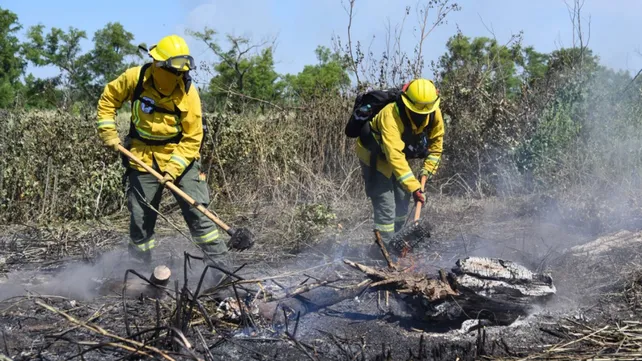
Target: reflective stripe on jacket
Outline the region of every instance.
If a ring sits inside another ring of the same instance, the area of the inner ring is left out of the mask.
[[[149,107],[139,100],[135,101],[131,119],[141,137],[153,140],[167,140],[182,132],[182,137],[179,143],[171,143],[163,145],[148,145],[137,139],[132,139],[131,146],[131,152],[149,166],[156,160],[161,172],[167,172],[176,179],[192,161],[200,157],[199,152],[203,134],[201,103],[197,89],[192,85],[187,92],[181,80],[171,95],[166,97],[157,92],[153,87],[150,67],[145,73],[141,97],[152,101],[157,106],[172,112],[177,108],[181,113],[180,117],[170,114],[149,111]],[[98,133],[105,143],[112,144],[117,141],[118,136],[115,118],[116,112],[127,101],[131,99],[139,77],[141,66],[136,66],[128,69],[117,78],[106,85],[98,103],[98,118],[97,123]],[[145,172],[143,168],[130,160],[130,167]]]
[[[392,103],[385,106],[373,119],[370,123],[375,139],[381,146],[383,154],[377,158],[377,170],[389,178],[393,175],[404,187],[408,192],[412,192],[420,188],[420,183],[414,175],[403,152],[405,144],[401,138],[405,128],[396,104]],[[423,170],[429,177],[436,172],[440,162],[443,146],[444,125],[441,111],[439,107],[435,112],[434,125],[428,134],[428,156],[424,159]],[[370,152],[358,138],[356,147],[357,157],[370,167]],[[413,134],[420,134],[428,124],[429,116],[424,123],[418,128],[411,123]]]

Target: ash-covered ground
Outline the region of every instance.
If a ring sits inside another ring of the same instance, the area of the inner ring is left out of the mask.
[[[190,350],[175,346],[181,343],[165,336],[168,325],[176,326],[176,301],[171,298],[187,279],[190,292],[195,292],[203,267],[203,262],[192,260],[186,276],[184,251],[200,256],[197,249],[179,236],[165,236],[155,251],[154,264],[165,264],[172,269],[172,278],[165,296],[157,303],[153,297],[136,296],[136,287],[145,287],[145,283],[129,273],[129,297],[122,297],[125,270],[132,269],[147,277],[152,270],[129,261],[124,245],[127,238],[114,239],[108,251],[91,260],[49,259],[46,263],[14,261],[5,265],[5,273],[0,280],[0,352],[14,360],[66,360],[73,357],[88,360],[120,359],[142,348],[125,342],[114,344],[115,337],[152,342],[147,345],[165,353],[147,352],[156,359],[295,360],[423,360],[514,359],[544,352],[557,344],[572,340],[572,333],[559,325],[564,320],[597,326],[637,317],[637,303],[627,291],[640,253],[642,234],[624,232],[609,239],[598,240],[602,247],[573,248],[595,240],[559,225],[523,218],[495,219],[454,233],[450,227],[434,227],[431,240],[403,261],[415,271],[430,274],[454,267],[456,260],[468,256],[496,257],[516,262],[535,272],[549,272],[558,291],[552,300],[536,308],[536,312],[509,325],[477,327],[474,315],[464,323],[427,323],[418,319],[400,296],[381,292],[366,292],[305,315],[287,325],[275,325],[262,321],[256,314],[239,325],[232,320],[216,319],[224,313],[209,296],[202,299],[204,307],[213,320],[211,327],[201,312],[194,311],[184,334]],[[246,280],[261,280],[244,284],[251,299],[256,291],[279,292],[294,286],[331,279],[341,279],[345,283],[356,282],[365,277],[342,263],[346,259],[384,268],[386,263],[369,259],[366,232],[349,236],[336,235],[298,254],[277,254],[261,246],[233,256],[231,270],[246,264],[236,275]],[[211,286],[209,277],[205,277],[202,294]],[[8,250],[11,235],[4,235]]]

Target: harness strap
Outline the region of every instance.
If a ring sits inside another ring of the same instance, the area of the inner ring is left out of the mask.
[[[137,139],[148,145],[164,145],[172,143],[178,144],[182,138],[182,132],[171,138],[164,140],[152,140],[144,138],[139,134],[133,121],[135,102],[138,101],[152,108],[152,112],[156,112],[166,114],[171,114],[180,118],[181,113],[177,106],[174,103],[174,110],[172,111],[157,106],[148,100],[140,97],[143,91],[144,75],[146,71],[153,63],[146,63],[141,68],[135,89],[132,95],[131,102],[131,107],[132,117],[130,123],[129,138],[133,139]],[[186,85],[186,91],[191,84],[191,78],[187,77],[190,81]]]

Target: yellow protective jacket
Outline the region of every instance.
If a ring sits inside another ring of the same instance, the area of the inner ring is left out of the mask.
[[[420,183],[414,175],[403,151],[405,144],[401,138],[405,128],[396,103],[389,103],[369,122],[375,139],[382,148],[382,152],[377,159],[376,169],[389,179],[393,174],[408,192],[413,192],[421,187]],[[436,172],[440,162],[443,146],[444,124],[441,110],[437,108],[434,119],[434,126],[428,130],[428,154],[423,163],[422,174],[426,174],[430,178]],[[370,167],[370,150],[363,145],[359,138],[356,147],[357,155],[361,161]],[[414,123],[410,121],[413,134],[421,134],[429,123],[429,115],[424,124],[417,128]]]
[[[182,80],[170,96],[163,96],[154,89],[151,77],[151,66],[145,71],[141,96],[151,99],[157,107],[161,107],[169,111],[180,110],[180,116],[158,112],[146,113],[147,107],[138,100],[134,102],[132,118],[138,133],[144,138],[154,140],[164,140],[172,138],[182,132],[182,137],[179,143],[170,143],[163,145],[148,145],[138,139],[131,139],[131,152],[145,163],[150,166],[156,161],[161,173],[166,172],[175,178],[181,175],[187,166],[194,160],[200,157],[199,152],[203,136],[202,114],[200,98],[195,85],[186,90]],[[112,145],[120,142],[117,131],[115,119],[116,112],[126,101],[131,99],[139,77],[141,66],[136,66],[128,69],[117,78],[106,85],[97,105],[98,115],[97,126],[99,135],[106,145]],[[130,166],[135,169],[144,172],[143,168],[130,160]]]

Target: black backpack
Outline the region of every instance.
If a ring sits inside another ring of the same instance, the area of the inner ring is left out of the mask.
[[[391,88],[383,90],[374,90],[360,94],[356,97],[351,116],[348,121],[344,131],[346,135],[351,138],[359,138],[364,146],[371,151],[370,167],[375,167],[377,157],[383,154],[381,147],[374,139],[370,125],[370,121],[387,105],[396,101],[400,110],[406,109],[401,99],[402,90],[398,88]],[[420,134],[412,134],[410,122],[404,111],[400,111],[400,116],[405,126],[402,138],[406,145],[403,151],[408,159],[426,158],[428,143],[426,132],[434,126],[435,111],[429,115],[429,122],[424,131]]]
[[[355,138],[359,137],[364,138],[370,133],[370,121],[387,105],[400,99],[401,90],[397,88],[392,88],[383,90],[374,90],[360,94],[356,97],[352,113],[347,123],[344,131],[346,136],[350,138]]]

